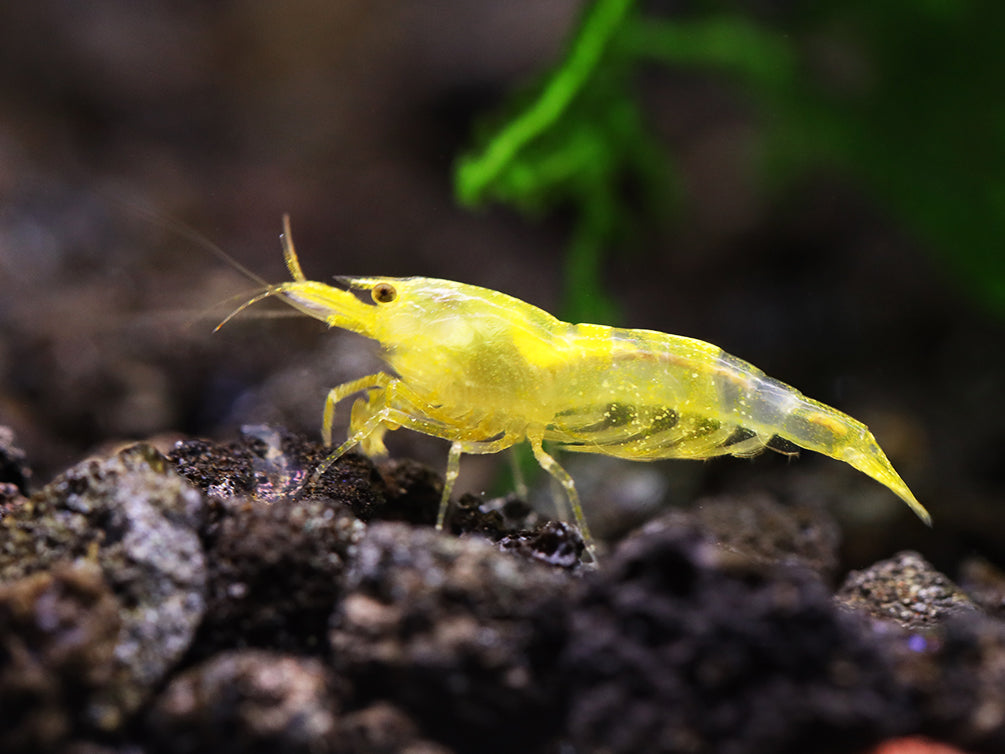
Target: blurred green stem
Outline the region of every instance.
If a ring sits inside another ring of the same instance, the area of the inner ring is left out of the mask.
[[[741,77],[764,88],[788,88],[795,79],[796,61],[791,44],[783,35],[766,29],[750,20],[738,15],[719,15],[692,21],[670,21],[635,15],[627,20],[618,38],[619,49],[634,57],[646,58],[674,66],[685,64],[712,67]]]
[[[602,55],[635,0],[597,0],[585,18],[565,62],[554,74],[537,99],[522,113],[513,119],[494,136],[482,154],[461,159],[456,171],[456,195],[463,206],[473,206],[481,202],[486,189],[513,160],[521,149],[556,122],[593,74]]]

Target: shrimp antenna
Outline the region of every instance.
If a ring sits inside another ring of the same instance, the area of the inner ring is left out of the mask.
[[[229,314],[215,327],[213,332],[217,332],[235,317],[246,309],[267,298],[283,293],[289,287],[287,283],[269,285],[264,289],[243,303]]]
[[[283,249],[284,260],[291,275],[297,282],[303,282],[307,280],[301,268],[295,249],[290,226],[290,218],[289,213],[284,213],[282,217],[283,231],[280,236]]]
[[[151,222],[166,228],[183,238],[204,249],[239,273],[261,286],[268,287],[270,283],[252,271],[225,251],[201,232],[181,221],[133,200],[126,199],[106,190],[105,194],[111,200]],[[284,217],[284,228],[288,229],[288,221]]]

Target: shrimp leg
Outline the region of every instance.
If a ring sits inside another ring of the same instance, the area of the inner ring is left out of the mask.
[[[470,454],[492,454],[510,447],[520,440],[519,436],[507,433],[500,437],[490,441],[453,441],[448,456],[448,462],[445,477],[444,486],[437,518],[436,529],[443,530],[449,506],[450,495],[458,477],[460,456],[465,453]]]
[[[524,438],[508,432],[493,440],[485,441],[459,440],[457,428],[430,417],[436,411],[410,389],[398,380],[385,373],[378,373],[337,387],[330,391],[325,408],[325,422],[330,436],[330,426],[335,404],[346,396],[363,389],[377,388],[378,392],[365,407],[355,412],[351,425],[355,430],[350,438],[323,461],[314,474],[315,480],[336,460],[347,451],[381,431],[382,427],[402,427],[452,441],[447,464],[436,526],[441,530],[445,523],[451,493],[459,474],[459,461],[462,454],[491,454],[510,447]],[[536,460],[562,487],[589,552],[594,555],[594,543],[572,478],[564,468],[543,449],[543,433],[531,436],[528,432],[527,438],[530,442]],[[383,442],[371,440],[371,449]],[[364,410],[370,414],[362,421]]]
[[[332,431],[335,407],[343,399],[357,392],[374,388],[385,388],[394,378],[383,372],[379,372],[336,386],[330,390],[325,400],[323,416],[322,436],[325,445],[332,445]]]
[[[417,396],[399,381],[384,373],[377,373],[336,387],[329,392],[325,407],[325,431],[329,438],[335,404],[358,390],[377,389],[368,401],[359,400],[354,406],[351,435],[315,469],[312,479],[315,483],[325,471],[344,454],[356,446],[370,441],[370,450],[376,445],[383,446],[382,441],[372,439],[375,435],[382,434],[385,429],[402,427],[425,434],[452,440],[436,524],[437,529],[443,529],[452,491],[459,473],[459,461],[462,454],[492,454],[510,447],[522,438],[509,432],[490,441],[465,441],[457,439],[458,429],[418,413]],[[412,410],[407,412],[401,405]]]
[[[386,404],[381,408],[373,412],[372,407],[361,401],[356,404],[365,406],[368,413],[363,421],[363,411],[357,411],[351,434],[338,448],[327,456],[316,468],[311,478],[312,482],[317,482],[321,475],[338,459],[357,445],[364,443],[376,433],[382,434],[389,426],[393,428],[404,427],[418,432],[451,440],[456,431],[437,421],[407,413],[402,409],[386,405],[388,393],[396,393],[394,389],[399,383],[390,377],[388,387],[379,391],[378,395],[371,403],[375,405]],[[379,374],[370,377],[378,378]],[[363,382],[368,378],[356,382]]]
[[[550,455],[543,448],[543,433],[535,433],[527,432],[527,439],[530,444],[535,458],[541,467],[551,475],[562,487],[571,507],[576,524],[580,530],[587,549],[592,559],[596,561],[594,542],[585,518],[579,497],[572,478],[564,468]]]
[[[379,372],[337,386],[330,390],[326,398],[323,417],[322,436],[326,445],[332,445],[332,430],[336,405],[348,396],[360,391],[371,391],[366,399],[358,399],[353,407],[350,419],[350,433],[354,434],[358,428],[363,426],[372,416],[380,411],[396,397],[401,397],[411,406],[421,405],[427,403],[399,380],[384,372]],[[363,451],[368,455],[382,455],[387,452],[383,442],[383,436],[386,431],[396,429],[402,425],[385,422],[383,429],[377,428],[362,438]],[[421,412],[427,416],[432,412],[428,411]],[[390,402],[387,394],[390,390]]]

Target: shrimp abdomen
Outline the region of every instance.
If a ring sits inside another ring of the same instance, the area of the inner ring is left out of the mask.
[[[777,436],[805,449],[817,452],[848,464],[886,486],[905,502],[926,524],[931,525],[931,517],[897,473],[867,426],[854,418],[830,406],[807,397],[791,386],[767,376],[761,370],[723,352],[718,359],[721,368],[717,373],[723,405],[731,407],[741,426],[761,437]]]
[[[931,516],[910,490],[892,465],[867,426],[838,410],[797,393],[799,402],[784,423],[784,427],[778,435],[806,449],[815,451],[845,462],[886,486],[905,502],[924,523],[931,526]]]
[[[583,395],[580,401],[555,414],[546,436],[572,451],[604,454],[635,460],[671,458],[705,459],[723,455],[751,456],[766,448],[776,448],[779,439],[849,464],[895,492],[926,524],[931,518],[898,475],[866,426],[839,410],[809,398],[791,386],[770,377],[755,366],[701,341],[653,332],[595,328],[594,338],[606,338],[610,345],[610,358],[580,369],[579,382],[568,380],[571,395]],[[592,380],[583,377],[593,371]]]

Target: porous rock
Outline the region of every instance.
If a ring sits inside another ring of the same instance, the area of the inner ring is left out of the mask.
[[[367,707],[351,712],[340,719],[337,747],[337,754],[450,754],[451,750],[440,744],[423,738],[418,725],[400,709],[386,702],[377,702]]]
[[[351,591],[334,613],[330,635],[333,663],[352,681],[359,699],[384,699],[400,707],[421,722],[427,734],[461,750],[511,751],[544,741],[561,725],[554,667],[565,613],[561,606],[572,579],[566,572],[506,553],[479,538],[456,538],[428,529],[417,529],[400,523],[371,523],[347,580]]]
[[[136,445],[109,458],[88,460],[70,469],[0,521],[0,583],[14,581],[81,558],[96,563],[118,603],[119,628],[114,649],[115,667],[112,680],[94,693],[86,706],[90,724],[104,730],[113,730],[148,697],[153,688],[187,650],[204,611],[206,574],[203,550],[197,533],[203,512],[202,495],[169,468],[164,458],[150,446]]]
[[[960,611],[973,611],[978,609],[968,597],[949,579],[938,571],[915,551],[904,551],[887,560],[876,563],[866,569],[851,572],[835,597],[839,604],[849,609],[859,610],[876,619],[894,621],[906,627],[920,627],[931,626]]]
[[[920,731],[936,739],[957,745],[969,751],[992,754],[1005,751],[1005,624],[976,610],[965,610],[951,613],[936,624],[909,628],[892,621],[873,621],[873,628],[881,638],[887,655],[892,658],[897,676],[915,701],[921,723]]]
[[[214,512],[214,521],[205,535],[209,564],[208,605],[196,652],[202,657],[225,647],[256,646],[287,650],[316,651],[324,645],[329,615],[344,588],[344,573],[366,528],[345,505],[328,499],[309,498],[297,500],[287,497],[268,503],[242,497],[220,501]]]
[[[49,570],[0,584],[0,750],[9,753],[54,750],[84,719],[94,699],[115,678],[116,666],[114,654],[120,628],[119,605],[107,586],[97,565],[86,561],[62,563]]]
[[[219,754],[323,754],[334,751],[338,707],[329,672],[320,661],[258,650],[238,650],[220,654],[178,675],[157,699],[149,716],[150,742],[153,750],[167,754],[193,754],[210,751]]]
[[[0,424],[0,485],[12,485],[23,495],[27,495],[29,491],[29,484],[32,477],[32,472],[27,462],[27,454],[16,444],[14,432],[8,427]]]
[[[805,504],[785,505],[774,496],[757,492],[744,495],[701,498],[688,510],[678,509],[668,514],[669,520],[684,525],[693,525],[705,532],[721,547],[763,565],[784,565],[805,566],[830,579],[837,568],[840,537],[836,523],[823,509]]]
[[[909,724],[908,701],[880,652],[862,633],[857,621],[837,610],[819,576],[805,568],[769,567],[719,547],[699,528],[670,519],[657,520],[624,541],[595,577],[586,579],[572,611],[570,637],[561,662],[570,698],[566,729],[574,745],[588,751],[623,752],[716,752],[720,754],[850,751]]]

